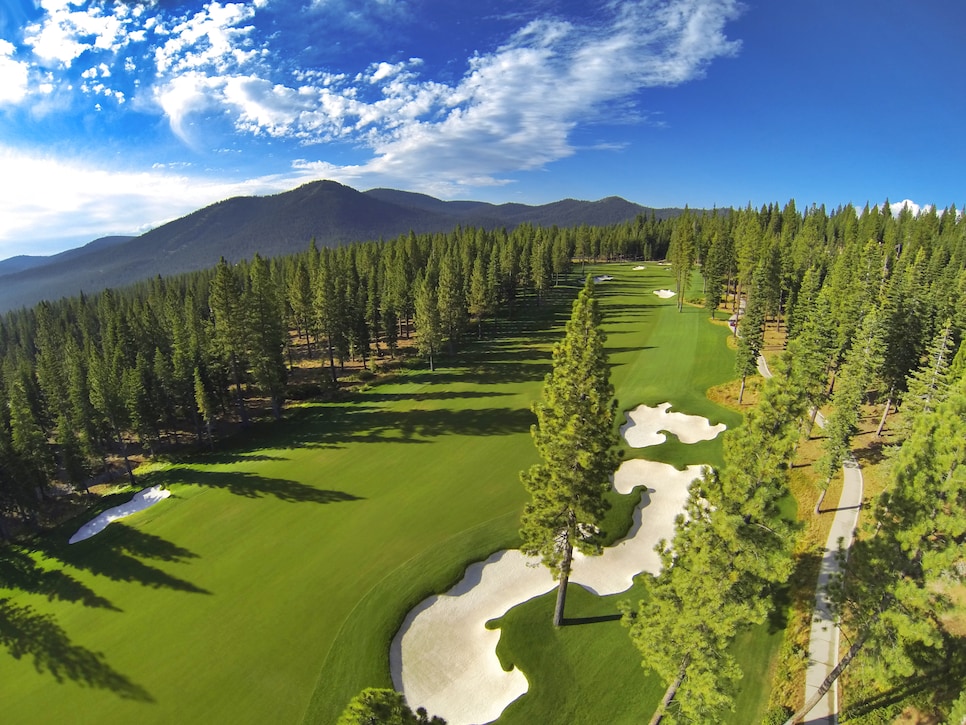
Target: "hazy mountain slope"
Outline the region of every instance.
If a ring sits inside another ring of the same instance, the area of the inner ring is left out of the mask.
[[[81,247],[64,251],[54,255],[44,256],[21,255],[0,261],[0,277],[67,260],[77,260],[92,252],[122,244],[134,238],[130,236],[110,236],[97,239]]]
[[[252,257],[257,252],[266,258],[306,250],[313,238],[319,246],[333,246],[350,242],[390,238],[413,231],[421,233],[450,231],[458,225],[511,229],[523,223],[564,226],[613,224],[651,211],[614,196],[595,202],[567,200],[541,206],[463,201],[444,201],[425,195],[379,188],[364,193],[331,181],[319,181],[273,196],[232,198],[201,209],[134,238],[106,238],[47,259],[43,264],[33,265],[33,259],[0,262],[13,271],[0,277],[0,311],[85,292],[94,294],[107,287],[120,287],[155,275],[167,276],[214,266],[222,256],[231,261]]]

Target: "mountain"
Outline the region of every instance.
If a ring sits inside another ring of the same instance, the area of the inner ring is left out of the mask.
[[[511,229],[521,224],[570,226],[614,224],[653,211],[615,196],[592,202],[569,199],[540,206],[462,201],[444,201],[426,195],[388,189],[361,192],[331,181],[315,181],[284,193],[260,197],[237,197],[213,204],[136,237],[108,237],[51,257],[17,257],[0,262],[0,311],[80,293],[96,293],[108,287],[119,287],[157,275],[168,276],[214,266],[222,256],[231,262],[252,257],[256,252],[267,258],[306,250],[313,239],[320,246],[336,246],[350,242],[390,238],[410,232],[427,233],[451,231],[456,225]],[[676,215],[681,210],[654,210],[659,218]]]
[[[90,252],[124,243],[134,238],[130,236],[110,236],[97,239],[81,247],[69,250],[50,256],[42,256],[20,255],[0,261],[0,278],[6,275],[20,272],[60,261],[66,261],[83,257]]]

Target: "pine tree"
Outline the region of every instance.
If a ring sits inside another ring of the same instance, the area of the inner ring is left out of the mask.
[[[864,318],[852,346],[847,355],[839,376],[839,382],[832,399],[832,409],[825,426],[824,453],[816,463],[817,469],[823,480],[820,496],[815,507],[815,514],[820,513],[824,497],[832,478],[845,460],[851,453],[851,442],[858,429],[860,409],[871,382],[881,372],[885,346],[880,314],[874,307]]]
[[[675,277],[678,310],[683,311],[684,298],[687,293],[696,257],[695,222],[687,207],[682,215],[675,222],[668,254]]]
[[[421,354],[428,358],[429,366],[431,371],[435,370],[435,357],[438,352],[443,339],[443,328],[439,310],[438,289],[435,270],[430,266],[417,282],[417,290],[415,300],[415,325],[417,348]]]
[[[764,343],[764,310],[762,290],[761,286],[764,274],[763,266],[759,265],[754,277],[748,300],[747,307],[737,326],[738,340],[736,356],[736,374],[741,377],[741,387],[739,392],[738,403],[742,402],[747,376],[755,374],[757,367],[757,360]]]
[[[806,399],[802,388],[793,383],[796,375],[791,355],[777,359],[774,377],[766,382],[760,401],[743,426],[729,433],[722,472],[705,469],[703,477],[691,484],[686,515],[678,518],[673,542],[661,542],[662,572],[648,583],[649,597],[633,607],[623,602],[624,621],[647,666],[671,684],[651,723],[659,721],[673,699],[677,711],[692,723],[720,721],[722,712],[733,707],[730,691],[742,674],[728,647],[740,630],[765,619],[771,607],[770,587],[786,581],[792,570],[793,527],[780,512],[780,502],[787,494],[788,471],[798,437],[796,421],[803,413]]]
[[[538,422],[530,430],[542,462],[521,473],[521,479],[531,497],[522,517],[521,548],[527,555],[538,556],[559,581],[553,624],[558,627],[562,622],[574,547],[587,554],[597,554],[601,551],[599,526],[608,505],[605,496],[610,487],[609,478],[621,458],[613,423],[617,405],[610,382],[599,309],[594,295],[593,283],[589,278],[574,304],[564,339],[554,347],[552,369],[545,380],[541,398],[533,407]]]
[[[851,647],[814,695],[785,724],[799,723],[860,652],[869,675],[884,688],[945,661],[958,639],[946,631],[946,616],[953,604],[947,592],[949,587],[966,580],[962,562],[962,543],[966,529],[966,376],[952,384],[949,396],[931,411],[924,411],[913,423],[912,432],[893,457],[888,484],[875,506],[873,519],[850,549],[848,569],[831,588],[835,610],[844,627],[854,633]]]
[[[928,348],[922,364],[907,379],[907,391],[903,398],[903,407],[906,423],[902,432],[907,434],[911,429],[913,420],[921,414],[932,410],[947,396],[949,385],[949,369],[955,353],[954,346],[952,321],[947,319]]]
[[[268,264],[256,253],[249,268],[250,285],[244,299],[248,328],[249,353],[254,381],[270,398],[273,415],[276,419],[281,418],[281,410],[284,400],[287,375],[283,354],[286,336],[280,302],[276,294],[276,288],[270,276]]]
[[[248,424],[248,415],[241,386],[245,367],[244,359],[248,346],[249,326],[243,298],[244,292],[241,280],[225,259],[221,258],[211,284],[209,302],[214,323],[214,342],[219,352],[231,368],[240,418],[244,426]]]
[[[366,688],[352,699],[335,725],[446,725],[446,721],[437,716],[430,717],[423,708],[418,708],[415,713],[409,708],[402,694],[390,689]]]

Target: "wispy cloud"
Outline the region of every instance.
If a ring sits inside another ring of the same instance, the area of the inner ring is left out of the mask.
[[[15,48],[10,42],[0,39],[0,104],[10,103],[15,104],[19,103],[26,97],[28,88],[28,64],[14,58]]]
[[[219,111],[231,118],[238,132],[298,140],[308,146],[342,139],[370,149],[371,159],[362,164],[339,168],[320,158],[318,166],[342,177],[362,178],[367,172],[380,179],[403,180],[411,187],[458,188],[505,183],[505,174],[540,167],[575,153],[569,137],[576,126],[589,119],[619,123],[621,118],[606,118],[606,106],[622,107],[624,100],[644,87],[677,85],[702,76],[711,60],[736,53],[740,44],[725,37],[724,26],[740,13],[738,3],[727,0],[685,0],[671,3],[650,1],[615,3],[608,8],[609,16],[593,25],[579,25],[550,18],[531,21],[491,52],[469,57],[464,75],[453,85],[420,78],[420,59],[391,63],[378,60],[354,76],[329,76],[321,84],[302,74],[296,82],[274,82],[250,67],[247,73],[222,72],[233,66],[222,61],[232,56],[228,44],[219,45],[222,65],[207,64],[212,72],[175,77],[157,87],[157,99],[177,133],[184,133],[184,119],[192,113]],[[241,54],[235,67],[249,64],[255,54]]]
[[[446,83],[430,77],[420,57],[368,58],[359,68],[300,67],[295,55],[281,65],[273,34],[258,27],[259,13],[277,11],[273,0],[205,3],[196,11],[171,16],[163,3],[83,3],[78,0],[40,0],[41,18],[26,27],[20,49],[0,38],[0,103],[38,109],[58,107],[70,93],[81,93],[126,112],[157,114],[184,143],[198,149],[230,145],[220,133],[227,126],[239,141],[284,142],[297,158],[282,175],[240,184],[206,180],[156,169],[140,174],[42,158],[35,153],[0,150],[5,165],[14,162],[27,179],[4,192],[2,241],[30,229],[39,238],[57,238],[67,218],[76,233],[132,230],[147,222],[158,222],[229,193],[275,191],[316,174],[362,187],[392,185],[447,196],[466,195],[476,188],[507,184],[517,172],[541,168],[589,147],[573,141],[575,129],[594,123],[616,125],[648,114],[637,107],[642,88],[677,85],[702,77],[711,61],[737,53],[740,44],[726,37],[725,26],[742,11],[736,0],[612,0],[580,19],[565,20],[536,8],[503,41],[468,58],[452,58]],[[410,16],[410,4],[401,0],[307,0],[299,12],[338,17],[342,27],[388,28]],[[359,161],[336,163],[330,143]],[[597,146],[597,153],[621,147],[611,143]]]
[[[67,160],[21,152],[0,145],[0,167],[5,171],[0,177],[0,217],[5,221],[0,230],[0,259],[15,254],[26,235],[46,243],[46,248],[36,248],[38,253],[51,253],[109,234],[137,234],[205,205],[233,196],[272,193],[287,189],[298,175],[268,176],[241,181],[227,180],[200,173],[193,175],[160,165],[148,171],[121,171],[104,167],[85,159]]]

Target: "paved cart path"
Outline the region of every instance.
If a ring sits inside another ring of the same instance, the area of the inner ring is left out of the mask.
[[[847,553],[857,526],[863,492],[863,480],[860,467],[852,455],[843,465],[844,482],[840,499],[834,511],[834,518],[825,546],[817,584],[808,653],[808,664],[806,672],[805,701],[812,697],[838,662],[839,629],[835,623],[831,612],[828,591],[828,584],[841,568],[837,555],[840,545]],[[807,725],[836,725],[838,713],[838,690],[836,681],[822,699],[810,711],[804,720]],[[771,377],[766,361],[761,355],[758,361],[758,369],[764,377]],[[824,426],[824,417],[819,414],[815,420],[820,426]]]

